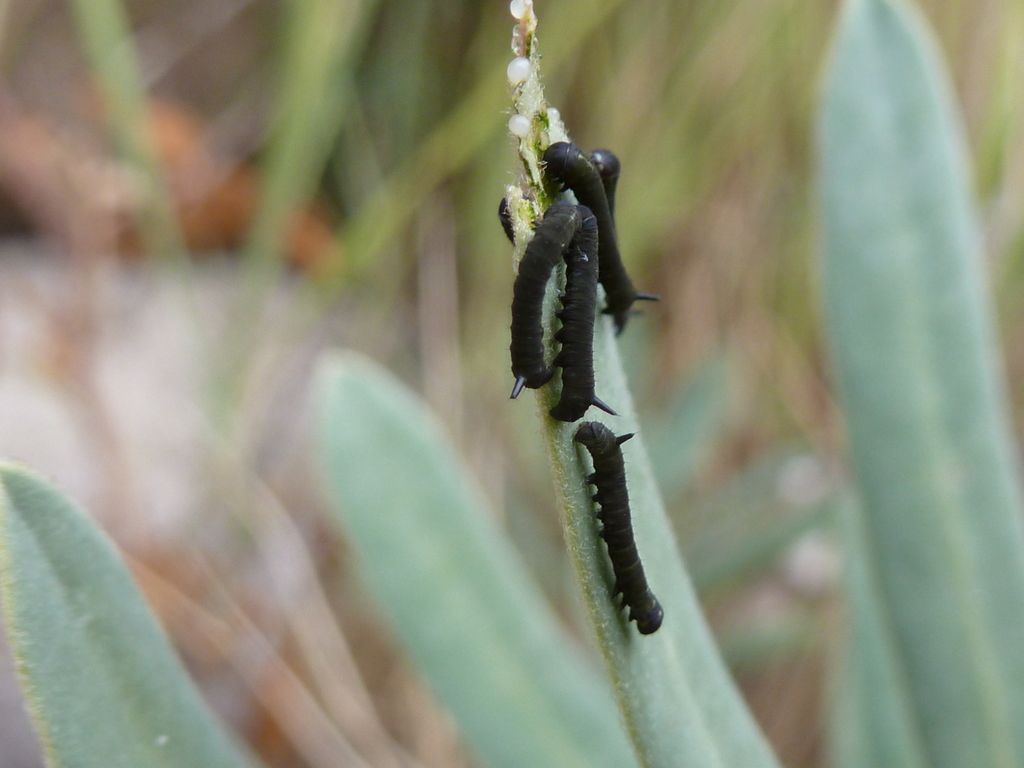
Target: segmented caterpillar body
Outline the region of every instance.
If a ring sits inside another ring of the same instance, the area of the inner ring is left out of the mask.
[[[615,594],[622,594],[624,607],[629,608],[629,620],[635,621],[640,634],[652,634],[662,625],[663,609],[649,587],[636,546],[632,525],[621,444],[633,437],[631,433],[616,437],[609,428],[599,422],[583,422],[577,430],[574,439],[590,452],[595,471],[587,478],[587,482],[596,486],[596,493],[593,498],[600,506],[597,516],[602,522],[601,536],[606,543],[615,579]]]
[[[520,263],[513,290],[510,354],[513,374],[516,379],[511,395],[514,400],[525,387],[534,389],[544,385],[553,376],[554,368],[545,364],[543,343],[542,316],[544,291],[553,269],[563,259],[563,254],[578,231],[582,216],[577,206],[566,203],[556,203],[549,208],[539,223]]]
[[[516,378],[511,397],[516,398],[524,387],[539,388],[553,376],[553,369],[544,363],[543,331],[541,321],[544,290],[551,273],[560,258],[566,262],[566,288],[561,296],[562,308],[556,314],[563,326],[554,334],[561,348],[553,363],[562,368],[562,387],[559,402],[549,411],[553,418],[571,423],[582,417],[589,406],[594,405],[613,415],[614,411],[596,396],[594,389],[593,350],[599,241],[596,219],[587,207],[557,202],[550,207],[539,224],[522,260],[514,286],[510,348],[513,374]]]
[[[593,344],[597,294],[599,253],[598,221],[589,209],[582,205],[577,207],[581,214],[579,230],[564,255],[566,266],[566,287],[561,297],[562,309],[555,314],[563,325],[555,334],[555,339],[562,344],[554,363],[562,368],[562,388],[559,401],[550,411],[552,418],[571,423],[581,418],[592,404],[613,413],[596,395],[593,361]]]
[[[638,300],[657,300],[657,295],[637,292],[623,264],[618,248],[613,216],[606,191],[606,184],[610,184],[613,198],[618,175],[618,160],[607,150],[600,151],[599,160],[609,166],[609,177],[605,180],[591,161],[576,145],[566,142],[558,142],[549,146],[543,156],[546,173],[561,185],[571,189],[579,202],[592,210],[598,221],[600,252],[599,279],[608,298],[605,313],[612,315],[618,332],[624,329],[632,304]],[[613,169],[610,162],[609,155],[615,160]]]
[[[591,152],[590,161],[598,172],[601,178],[610,213],[614,222],[615,210],[615,195],[621,168],[620,162],[616,155],[607,149],[596,149]]]

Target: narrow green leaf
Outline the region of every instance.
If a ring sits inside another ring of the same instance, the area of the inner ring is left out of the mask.
[[[642,637],[619,608],[605,544],[600,537],[590,488],[584,480],[590,469],[586,451],[577,448],[573,438],[579,425],[556,421],[547,414],[557,401],[557,381],[533,392],[553,473],[565,538],[592,625],[638,758],[646,766],[742,766],[753,768],[776,765],[776,761],[730,677],[712,637],[676,544],[645,448],[610,317],[599,315],[594,338],[594,368],[598,395],[621,415],[615,417],[587,415],[604,423],[617,434],[634,433],[638,436],[623,446],[635,538],[650,583],[665,612],[664,623],[656,633]],[[539,158],[549,143],[568,139],[560,118],[548,110],[540,77],[540,54],[535,35],[537,20],[530,10],[515,37],[514,49],[529,56],[532,66],[526,82],[514,89],[513,109],[530,120],[529,134],[517,142],[529,196],[518,186],[509,186],[507,194],[516,234],[515,258],[521,258],[534,220],[551,200],[544,186]],[[564,284],[564,273],[547,284],[542,330],[553,359],[558,285]]]
[[[829,336],[863,511],[866,559],[879,590],[883,626],[891,633],[898,679],[905,683],[928,766],[1024,766],[1024,562],[1021,493],[979,235],[961,131],[940,59],[921,19],[900,3],[883,0],[849,0],[843,15],[826,92],[820,135],[825,224],[824,283]]]
[[[128,20],[121,0],[73,0],[70,4],[86,56],[95,75],[104,100],[103,106],[118,148],[125,159],[138,174],[143,186],[144,201],[140,218],[141,234],[150,253],[178,259],[183,253],[182,239],[172,198],[165,182],[149,125],[145,90],[142,84]]]
[[[322,449],[337,521],[354,545],[365,582],[420,669],[488,766],[628,766],[634,762],[606,684],[581,662],[582,650],[562,631],[514,552],[487,514],[487,506],[437,424],[421,402],[376,364],[352,352],[329,358],[320,371],[317,394]]]
[[[701,364],[694,375],[685,381],[656,419],[642,419],[650,424],[649,439],[656,478],[666,497],[671,499],[682,493],[691,482],[725,427],[728,401],[729,365],[726,355],[716,355]]]
[[[71,504],[42,480],[20,469],[0,464],[0,585],[6,625],[28,707],[50,765],[72,768],[196,768],[236,768],[250,764],[222,731],[189,680],[110,542]]]
[[[913,704],[901,669],[877,579],[867,560],[862,519],[851,500],[845,498],[839,516],[845,546],[846,562],[845,578],[848,601],[847,634],[833,692],[834,704],[831,739],[832,762],[836,768],[925,768],[929,765],[913,711]]]
[[[729,587],[762,570],[808,531],[829,527],[835,516],[841,493],[825,473],[824,467],[811,455],[789,449],[770,454],[745,468],[722,489],[692,504],[677,525],[683,540],[683,549],[694,583],[702,594]]]
[[[702,613],[670,526],[641,436],[623,445],[635,537],[649,580],[666,613],[663,626],[653,635],[642,637],[617,607],[619,599],[612,595],[613,580],[605,544],[600,537],[589,487],[584,480],[591,468],[572,440],[578,425],[553,421],[546,412],[558,401],[553,386],[538,390],[536,398],[553,471],[570,556],[615,690],[641,763],[650,766],[775,766],[776,761],[728,674]],[[599,418],[618,434],[640,431],[618,352],[610,318],[600,320],[595,339],[595,368],[600,396],[612,405],[621,416]]]
[[[351,76],[348,70],[366,28],[368,12],[377,0],[308,0],[283,6],[279,12],[287,14],[284,39],[285,48],[277,92],[274,124],[265,169],[260,208],[249,238],[249,258],[257,265],[266,266],[280,249],[293,212],[310,197],[326,163],[335,137],[343,122],[343,108],[351,90]]]
[[[352,72],[354,59],[369,32],[371,12],[379,0],[304,0],[280,5],[275,11],[283,15],[282,58],[275,97],[275,109],[261,179],[259,206],[247,238],[246,249],[247,277],[230,314],[228,331],[223,336],[232,340],[229,346],[218,354],[214,367],[215,410],[225,432],[236,428],[229,415],[245,387],[252,359],[262,339],[262,326],[254,321],[255,308],[266,306],[284,264],[283,250],[297,210],[313,196],[345,118],[345,108],[353,92]],[[334,265],[341,252],[335,247],[327,259]],[[335,268],[327,264],[307,265],[318,270]]]
[[[751,531],[737,534],[731,541],[715,535],[699,538],[687,547],[692,553],[694,582],[702,594],[733,585],[767,567],[805,534],[830,525],[835,515],[836,498],[830,497],[810,507],[792,512],[786,517],[773,519],[770,525],[756,524]]]

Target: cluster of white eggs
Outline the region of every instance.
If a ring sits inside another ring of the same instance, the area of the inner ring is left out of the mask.
[[[532,10],[532,0],[511,0],[510,5],[510,12],[513,17],[519,20],[523,20]]]
[[[531,63],[527,57],[516,57],[509,63],[506,72],[509,83],[513,87],[519,86],[528,79],[531,71]],[[509,117],[508,126],[509,132],[520,138],[526,137],[530,131],[531,121],[526,115],[516,114]],[[533,11],[532,0],[511,0],[509,8],[512,16],[516,19],[521,21],[527,18]]]

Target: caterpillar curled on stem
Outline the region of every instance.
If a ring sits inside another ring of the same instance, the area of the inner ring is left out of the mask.
[[[564,254],[566,266],[566,288],[560,299],[563,307],[555,314],[563,325],[555,334],[555,339],[563,346],[553,362],[562,369],[562,388],[559,401],[550,411],[552,418],[567,422],[573,422],[582,418],[589,406],[594,405],[613,415],[614,411],[596,396],[593,357],[593,345],[597,295],[599,252],[599,240],[597,220],[589,209],[582,205],[577,207],[581,214],[579,229]]]
[[[593,500],[601,506],[597,515],[602,524],[600,535],[606,543],[615,579],[614,594],[622,594],[623,606],[629,610],[629,620],[636,622],[638,631],[645,635],[655,632],[662,625],[663,609],[649,587],[636,546],[632,525],[621,445],[634,436],[627,434],[618,437],[606,426],[597,422],[583,422],[577,430],[574,439],[586,448],[593,460],[594,472],[587,477],[587,483],[597,486]]]
[[[554,373],[553,367],[546,364],[544,358],[542,318],[545,287],[555,266],[562,260],[564,252],[578,231],[581,219],[577,206],[566,203],[556,203],[547,210],[539,223],[520,263],[513,290],[510,354],[515,383],[510,397],[515,400],[524,388],[536,389],[547,383]]]
[[[599,174],[605,192],[605,196],[611,216],[614,222],[615,208],[615,195],[621,168],[620,161],[614,153],[606,149],[597,149],[592,151],[589,159]],[[514,229],[507,198],[501,198],[498,209],[498,217],[504,232],[511,245],[515,244]]]
[[[596,307],[599,239],[596,219],[587,207],[558,202],[550,207],[539,224],[521,262],[513,290],[511,341],[512,372],[516,379],[511,395],[514,400],[524,388],[538,388],[550,380],[554,369],[544,363],[542,315],[544,291],[553,268],[563,258],[566,265],[566,286],[560,297],[562,308],[555,314],[563,325],[554,335],[562,347],[552,363],[562,369],[562,387],[559,402],[549,411],[553,418],[569,422],[579,420],[592,404],[616,416],[610,407],[596,396],[593,363],[593,339]],[[500,205],[498,216],[504,220],[507,214],[507,205]]]
[[[618,334],[624,329],[633,303],[638,300],[655,301],[659,298],[654,294],[637,292],[623,264],[618,248],[614,220],[606,189],[610,185],[613,200],[619,169],[618,159],[608,150],[600,150],[597,159],[608,175],[604,178],[593,162],[574,143],[558,142],[549,146],[543,156],[545,171],[559,186],[570,189],[581,204],[589,207],[597,218],[600,243],[599,279],[605,290],[607,301],[606,314],[612,315]]]

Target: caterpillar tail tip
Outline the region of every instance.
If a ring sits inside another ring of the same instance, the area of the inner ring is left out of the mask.
[[[605,403],[599,398],[595,396],[590,404],[613,416],[619,415],[609,406]]]
[[[518,376],[515,382],[510,395],[510,399],[516,399],[525,387],[527,382],[526,377]]]

